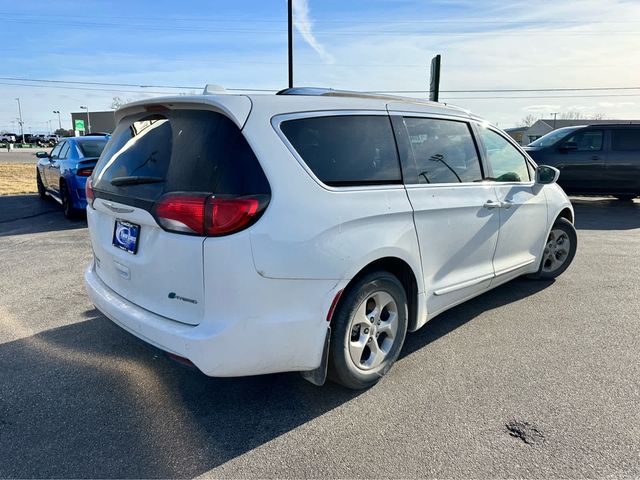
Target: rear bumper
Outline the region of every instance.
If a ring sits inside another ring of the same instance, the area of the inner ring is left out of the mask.
[[[68,179],[73,206],[75,209],[84,210],[87,206],[85,189],[87,177],[82,177],[74,175],[72,179]]]
[[[329,307],[333,295],[340,287],[333,282],[306,282],[308,295],[315,295],[318,301],[314,302],[307,296],[304,304],[293,299],[282,312],[265,312],[265,318],[256,318],[249,307],[247,315],[238,310],[235,320],[208,319],[195,326],[178,323],[137,306],[111,290],[97,275],[92,264],[85,272],[85,285],[90,298],[96,308],[116,324],[135,336],[160,349],[188,359],[206,375],[219,377],[242,376],[280,372],[313,370],[320,365],[327,328],[326,311],[317,310],[306,312],[299,311],[300,306],[325,304]],[[288,284],[274,280],[269,280],[273,288],[286,290]],[[264,294],[273,296],[273,290],[266,288]],[[259,298],[248,298],[246,302],[259,301]]]

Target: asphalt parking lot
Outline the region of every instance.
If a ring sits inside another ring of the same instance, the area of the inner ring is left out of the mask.
[[[640,204],[610,199],[574,199],[579,233],[578,253],[571,268],[554,282],[514,281],[443,314],[408,337],[400,360],[379,385],[365,392],[350,392],[334,385],[316,388],[293,373],[234,379],[213,379],[175,364],[112,324],[92,307],[84,291],[81,273],[91,258],[85,221],[67,222],[55,204],[31,196],[0,197],[0,477],[65,477],[140,478],[213,476],[222,477],[640,477]]]
[[[44,148],[22,149],[15,149],[9,152],[5,149],[0,149],[0,164],[7,163],[37,163],[37,159],[35,155],[38,151],[46,151],[48,152],[52,149],[49,147]]]

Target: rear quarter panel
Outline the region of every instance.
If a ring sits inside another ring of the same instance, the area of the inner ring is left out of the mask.
[[[323,186],[311,177],[277,134],[270,122],[272,115],[268,112],[261,112],[261,105],[255,105],[244,129],[244,133],[261,163],[272,189],[271,203],[262,219],[250,229],[252,251],[255,267],[260,275],[270,278],[313,279],[349,279],[373,260],[389,256],[403,259],[411,266],[418,281],[419,292],[423,290],[419,252],[412,209],[403,186],[346,188],[334,189]]]

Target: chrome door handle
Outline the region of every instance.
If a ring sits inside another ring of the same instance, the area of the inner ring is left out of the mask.
[[[513,202],[506,200],[503,203],[502,201],[501,207],[507,209],[511,208],[514,205]]]
[[[501,208],[501,202],[495,202],[491,200],[489,200],[484,203],[483,207],[488,209]]]

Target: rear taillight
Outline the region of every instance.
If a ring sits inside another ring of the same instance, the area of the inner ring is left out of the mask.
[[[259,203],[257,199],[243,199],[221,198],[210,197],[207,201],[206,210],[206,233],[209,235],[223,235],[239,231],[249,224],[254,216],[258,212]]]
[[[196,196],[174,195],[170,194],[165,196],[160,199],[156,207],[156,216],[161,226],[167,230],[201,235],[204,234],[204,225],[206,197],[202,196]]]
[[[92,186],[92,179],[88,178],[85,185],[85,189],[87,204],[92,208],[93,208],[94,196],[94,192]]]
[[[162,197],[157,204],[155,210],[155,215],[160,225],[166,230],[183,233],[217,236],[230,234],[241,230],[249,225],[255,218],[260,206],[259,200],[251,198],[221,198],[192,195],[169,194]]]
[[[94,167],[86,167],[82,168],[79,168],[76,173],[77,176],[86,177],[88,177],[92,174]]]

